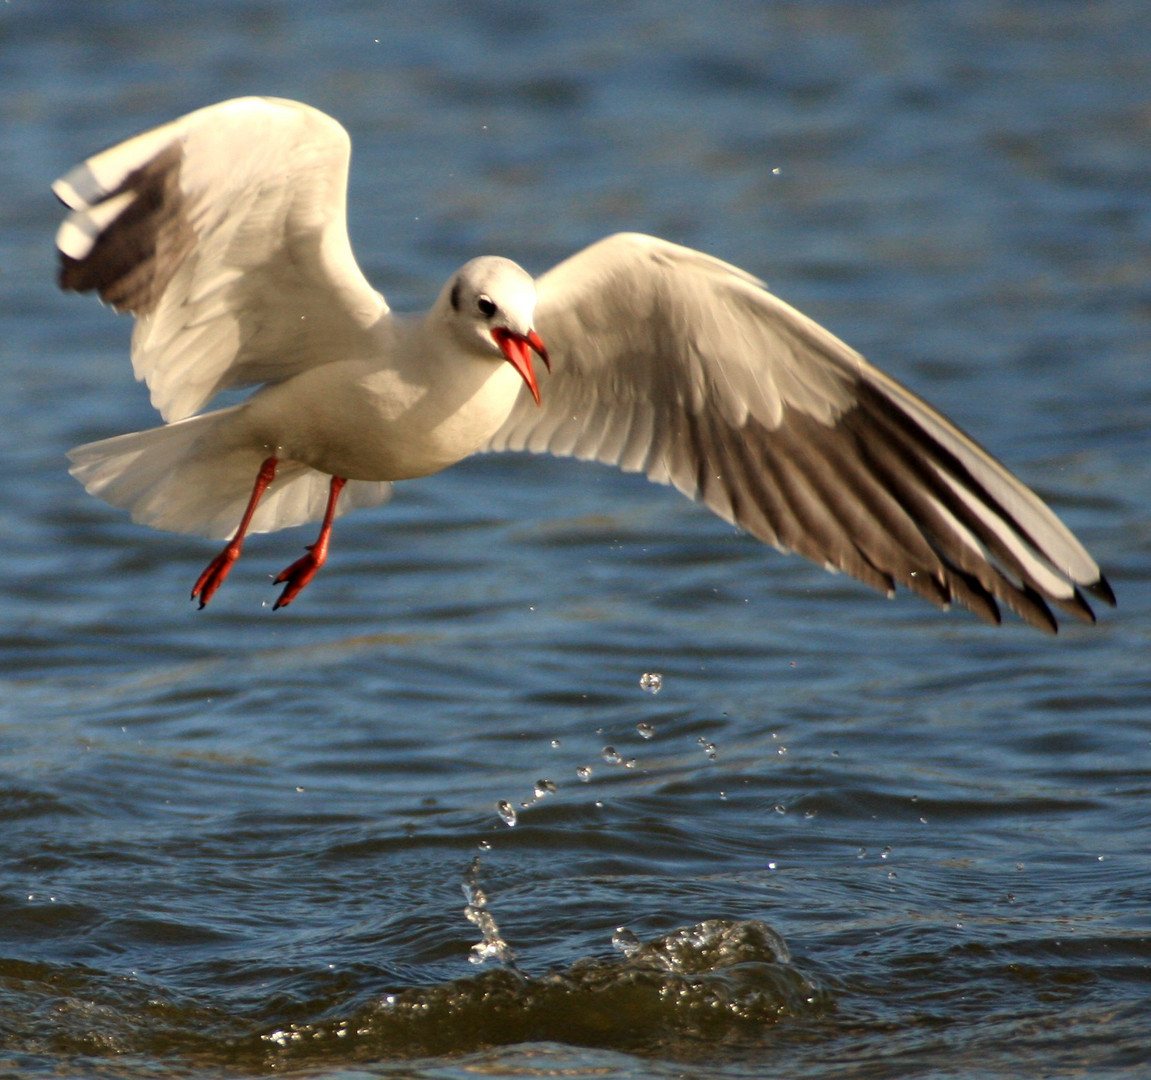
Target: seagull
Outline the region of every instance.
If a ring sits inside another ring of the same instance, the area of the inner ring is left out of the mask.
[[[228,541],[191,589],[202,609],[229,575],[248,535],[320,520],[318,539],[274,580],[285,587],[273,606],[288,606],[326,561],[335,517],[388,499],[393,482],[433,474],[479,451],[526,451],[600,461],[673,487],[760,540],[850,575],[890,596],[899,584],[944,609],[957,602],[992,624],[1001,622],[1001,604],[1040,630],[1057,631],[1052,607],[1088,623],[1096,619],[1085,593],[1114,606],[1114,594],[1093,558],[1040,498],[941,414],[815,322],[771,294],[758,278],[709,255],[642,234],[614,234],[573,255],[536,280],[506,257],[479,256],[452,275],[426,315],[394,315],[355,262],[345,224],[350,138],[339,122],[305,103],[250,96],[208,106],[99,153],[68,172],[52,189],[69,210],[57,233],[62,289],[88,292],[135,318],[131,362],[165,424],[74,448],[71,471],[87,491],[153,528]],[[222,390],[256,387],[239,405],[201,411]],[[549,374],[539,382],[536,358]]]

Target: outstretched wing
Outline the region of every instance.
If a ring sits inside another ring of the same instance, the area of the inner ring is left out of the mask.
[[[82,163],[53,185],[54,192],[71,210],[58,231],[61,288],[79,291],[97,290],[104,301],[137,317],[131,352],[136,377],[147,382],[154,405],[168,422],[191,415],[222,389],[286,378],[308,367],[370,347],[370,328],[389,309],[359,271],[348,241],[345,210],[350,141],[344,129],[329,116],[302,104],[278,99],[244,97],[204,108],[118,145]]]
[[[671,485],[767,543],[847,573],[888,594],[900,583],[942,607],[958,601],[988,621],[1000,622],[999,601],[1039,628],[1057,629],[1048,602],[1087,622],[1095,619],[1081,587],[1114,604],[1110,588],[1086,550],[1037,496],[928,404],[878,370],[829,332],[767,292],[757,279],[712,257],[649,237],[625,234],[602,240],[553,269],[539,280],[535,325],[551,354],[554,374],[541,383],[542,409],[524,393],[486,450],[528,450],[602,461]]]

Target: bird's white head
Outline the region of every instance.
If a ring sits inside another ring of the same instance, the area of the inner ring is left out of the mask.
[[[457,341],[465,350],[494,358],[501,357],[511,364],[523,379],[538,405],[540,396],[530,353],[535,350],[550,372],[550,363],[545,346],[533,327],[536,294],[533,278],[513,261],[497,256],[484,256],[469,261],[449,280],[437,304]]]

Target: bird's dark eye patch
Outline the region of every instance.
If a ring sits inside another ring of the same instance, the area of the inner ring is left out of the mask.
[[[480,313],[486,318],[491,318],[498,310],[497,305],[487,295],[480,295],[477,300],[477,307]]]
[[[461,283],[457,277],[453,285],[450,295],[450,302],[453,310],[457,312],[460,310],[460,303]]]

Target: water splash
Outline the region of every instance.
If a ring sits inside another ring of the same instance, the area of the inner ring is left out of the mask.
[[[465,979],[391,993],[337,1023],[351,1034],[357,1059],[449,1052],[453,1048],[546,1041],[658,1054],[662,1059],[709,1060],[721,1043],[761,1048],[765,1032],[787,1017],[821,1015],[833,1007],[832,998],[791,965],[786,943],[772,928],[757,920],[735,921],[715,919],[642,942],[627,926],[614,931],[611,956],[580,959],[568,968],[531,976],[508,962]],[[278,1052],[294,1065],[330,1050],[336,1020],[293,1026],[293,1038]],[[476,889],[475,874],[469,870],[471,888]]]
[[[480,858],[477,854],[467,869],[462,885],[467,902],[464,911],[465,917],[481,930],[482,940],[471,947],[469,961],[474,964],[482,964],[491,958],[510,966],[514,966],[514,952],[502,937],[493,915],[487,908],[488,899],[479,882]]]

